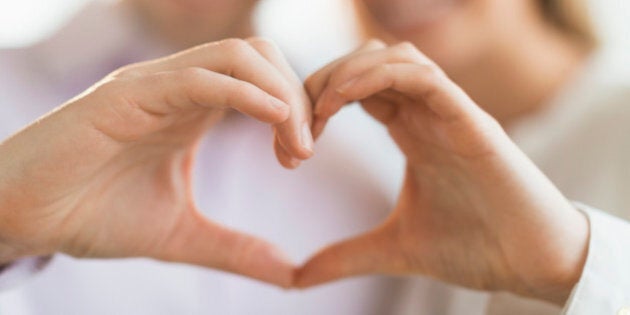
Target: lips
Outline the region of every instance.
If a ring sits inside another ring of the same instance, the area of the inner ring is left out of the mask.
[[[391,0],[387,1],[379,0],[365,0],[366,7],[371,14],[382,27],[390,31],[401,32],[415,31],[434,23],[451,11],[459,1],[457,0]]]

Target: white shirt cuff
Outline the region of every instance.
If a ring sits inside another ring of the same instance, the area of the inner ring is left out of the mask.
[[[590,237],[588,254],[583,272],[579,281],[574,288],[564,310],[563,315],[590,315],[594,314],[611,315],[630,315],[630,223],[585,205],[576,203],[576,207],[588,216],[590,224]]]
[[[42,270],[48,265],[52,257],[53,256],[47,256],[43,257],[33,257],[21,259],[11,263],[0,270],[0,292],[14,288],[23,283]]]

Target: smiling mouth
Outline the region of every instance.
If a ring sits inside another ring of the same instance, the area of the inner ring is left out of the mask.
[[[429,26],[435,23],[448,14],[456,5],[460,1],[456,0],[390,0],[389,2],[381,1],[377,4],[371,5],[370,1],[366,1],[368,10],[377,22],[383,27],[388,30],[396,32],[409,32],[416,31]]]

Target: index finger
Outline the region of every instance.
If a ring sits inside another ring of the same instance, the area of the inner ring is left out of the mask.
[[[276,136],[275,141],[276,152],[279,160],[282,165],[289,168],[295,168],[299,162],[294,158],[303,159],[307,159],[313,155],[313,139],[310,131],[312,118],[312,105],[303,87],[301,82],[276,45],[269,41],[262,38],[252,38],[247,40],[253,48],[257,50],[262,56],[278,69],[292,88],[291,99],[286,103],[290,104],[291,109],[288,120],[274,126]]]
[[[367,52],[381,49],[387,46],[380,40],[371,39],[356,49],[355,51],[332,62],[322,68],[309,76],[305,81],[304,86],[312,103],[313,104],[317,104],[330,80],[331,75],[338,66],[354,58],[356,55]],[[312,123],[312,133],[316,139],[321,135],[328,119],[314,115]]]
[[[227,39],[222,41],[205,44],[162,58],[127,66],[115,72],[114,76],[128,77],[140,76],[162,72],[167,72],[190,68],[202,68],[238,79],[252,84],[278,99],[288,104],[295,101],[295,87],[291,85],[279,68],[273,64],[248,42],[240,39]]]
[[[305,81],[304,85],[313,104],[315,104],[327,85],[331,74],[339,65],[353,58],[358,54],[365,52],[381,49],[387,47],[381,40],[370,40],[365,43],[349,54],[335,60],[309,76]]]

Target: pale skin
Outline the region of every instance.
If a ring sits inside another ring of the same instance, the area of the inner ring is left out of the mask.
[[[224,227],[200,215],[191,195],[190,172],[199,138],[231,108],[272,125],[276,133],[274,144],[280,163],[292,169],[313,153],[309,130],[311,106],[299,82],[275,48],[265,41],[253,39],[247,42],[235,40],[210,44],[168,58],[125,67],[104,79],[89,90],[0,144],[0,262],[9,262],[21,257],[61,252],[80,257],[149,257],[162,260],[189,263],[236,273],[284,287],[305,287],[344,277],[372,273],[404,275],[426,275],[468,287],[493,290],[505,290],[562,304],[579,277],[587,251],[588,223],[507,138],[497,122],[487,114],[428,59],[408,44],[389,47],[376,41],[318,71],[307,82],[306,89],[317,106],[313,131],[319,135],[327,119],[349,101],[361,100],[366,110],[386,125],[408,159],[405,183],[398,203],[389,219],[371,233],[323,250],[294,275],[294,267],[271,243]],[[166,38],[174,39],[201,29],[196,26]],[[206,33],[197,34],[180,45],[198,42]],[[484,108],[491,109],[500,101],[483,101]],[[272,106],[275,98],[285,105]],[[238,32],[249,35],[249,26]]]
[[[301,160],[312,156],[312,139],[309,131],[311,107],[299,81],[274,45],[263,39],[238,40],[231,39],[200,46],[165,58],[128,66],[116,71],[83,93],[0,144],[0,262],[6,263],[29,255],[49,255],[60,252],[79,257],[117,258],[142,256],[168,261],[189,263],[236,273],[285,287],[292,284],[293,266],[277,248],[261,239],[223,227],[201,215],[192,198],[191,171],[198,144],[202,136],[230,110],[234,109],[273,126],[276,131],[276,147],[280,161],[290,167],[292,160]]]
[[[386,125],[408,159],[404,188],[390,218],[381,226],[362,237],[327,248],[312,258],[298,274],[296,285],[304,287],[342,277],[367,273],[406,274],[422,274],[468,287],[507,291],[563,305],[580,275],[587,252],[589,232],[587,222],[507,138],[498,125],[506,126],[544,107],[547,102],[579,69],[589,52],[588,45],[559,28],[542,13],[541,1],[469,0],[465,1],[377,0],[355,0],[363,35],[382,39],[390,45],[408,40],[437,63],[446,74],[438,71],[433,63],[405,45],[386,48],[381,44],[372,44],[320,70],[307,81],[307,88],[316,105],[313,132],[319,135],[330,116],[346,101],[359,100],[367,110]],[[483,110],[462,111],[463,123],[445,123],[422,96],[423,86],[430,91],[451,91],[460,104],[478,104]],[[489,147],[483,158],[469,159],[458,143],[477,150]],[[367,74],[370,69],[379,75],[360,79],[355,87],[347,81]],[[427,79],[421,72],[433,73],[437,80]],[[366,57],[369,50],[389,52],[373,52],[381,57]],[[450,141],[435,141],[445,134],[449,134]],[[460,87],[471,97],[463,96]],[[448,126],[458,126],[450,132]]]
[[[309,77],[305,85],[314,103],[314,134],[319,135],[329,118],[347,103],[358,100],[366,111],[386,126],[408,161],[404,183],[397,205],[384,223],[370,232],[325,248],[309,260],[298,272],[296,282],[297,287],[308,287],[344,277],[375,273],[398,275],[424,275],[475,289],[509,291],[562,305],[580,276],[588,248],[588,222],[584,215],[578,212],[510,140],[496,121],[479,107],[430,60],[409,43],[388,46],[373,40],[355,52],[332,63]]]
[[[190,175],[198,139],[231,108],[273,125],[276,130],[276,147],[280,161],[291,168],[290,159],[302,160],[312,155],[312,139],[302,126],[311,126],[308,96],[275,47],[262,39],[230,40],[208,44],[169,57],[122,68],[79,96],[2,143],[0,149],[1,262],[8,262],[28,255],[48,255],[61,252],[80,257],[149,257],[162,260],[188,263],[233,272],[284,287],[306,287],[349,276],[373,273],[404,275],[425,275],[472,288],[509,291],[562,304],[579,277],[587,251],[588,229],[586,218],[574,208],[506,136],[497,122],[480,108],[433,63],[409,43],[390,47],[376,40],[324,68],[307,79],[306,90],[315,104],[313,132],[318,135],[328,119],[349,101],[360,100],[367,111],[386,125],[407,158],[407,172],[403,190],[390,218],[370,233],[324,249],[298,270],[273,245],[249,235],[228,229],[200,215],[191,195]]]

